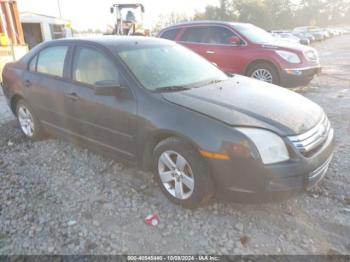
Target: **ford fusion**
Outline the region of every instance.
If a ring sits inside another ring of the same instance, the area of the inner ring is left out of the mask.
[[[330,122],[321,107],[302,96],[274,85],[237,75],[229,77],[208,61],[182,46],[168,40],[139,37],[106,37],[58,40],[44,43],[36,47],[17,62],[7,64],[3,71],[3,90],[11,109],[16,116],[23,134],[33,140],[40,139],[46,132],[60,136],[108,155],[137,163],[145,169],[152,169],[161,189],[170,200],[185,207],[193,208],[207,201],[218,191],[228,195],[232,192],[254,193],[301,191],[312,187],[324,177],[332,157],[334,140]]]

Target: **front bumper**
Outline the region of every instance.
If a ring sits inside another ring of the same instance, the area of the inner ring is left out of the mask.
[[[333,155],[334,147],[334,136],[332,132],[317,153],[309,158],[305,157],[299,153],[294,152],[290,160],[281,163],[265,165],[256,160],[242,159],[233,159],[229,161],[211,159],[209,162],[216,185],[221,193],[228,194],[231,192],[255,193],[278,192],[293,192],[305,190],[314,186],[325,176]]]
[[[321,66],[315,66],[311,67],[293,68],[282,69],[280,75],[281,84],[284,86],[289,87],[294,87],[307,84],[313,79],[314,75],[319,74],[322,70]]]

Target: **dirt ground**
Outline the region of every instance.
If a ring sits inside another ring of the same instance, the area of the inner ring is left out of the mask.
[[[336,37],[315,45],[319,52],[324,69],[322,74],[314,79],[309,86],[295,90],[321,105],[327,113],[336,133],[336,152],[327,175],[323,181],[311,191],[276,202],[253,204],[246,204],[217,200],[202,208],[192,211],[173,205],[164,197],[154,181],[151,174],[100,156],[61,140],[51,138],[40,142],[29,142],[21,133],[17,123],[7,107],[2,93],[0,93],[0,254],[199,254],[350,254],[350,44],[350,35]],[[146,225],[143,220],[146,215],[157,213],[161,221],[156,227]]]

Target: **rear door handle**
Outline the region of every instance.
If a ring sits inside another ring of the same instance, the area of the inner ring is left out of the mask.
[[[25,80],[24,83],[25,87],[30,87],[32,85],[31,81],[27,80]]]
[[[207,50],[206,53],[209,54],[215,54],[215,52],[210,50]]]
[[[74,91],[73,93],[67,94],[66,93],[66,97],[67,97],[72,100],[75,101],[79,99],[79,97]]]

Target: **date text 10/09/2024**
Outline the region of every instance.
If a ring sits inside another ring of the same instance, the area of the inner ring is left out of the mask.
[[[142,256],[127,256],[127,260],[130,261],[216,261],[220,260],[218,256],[203,255],[191,256],[192,255],[186,256],[177,255],[173,256],[169,255],[164,255],[149,256],[146,255]]]

